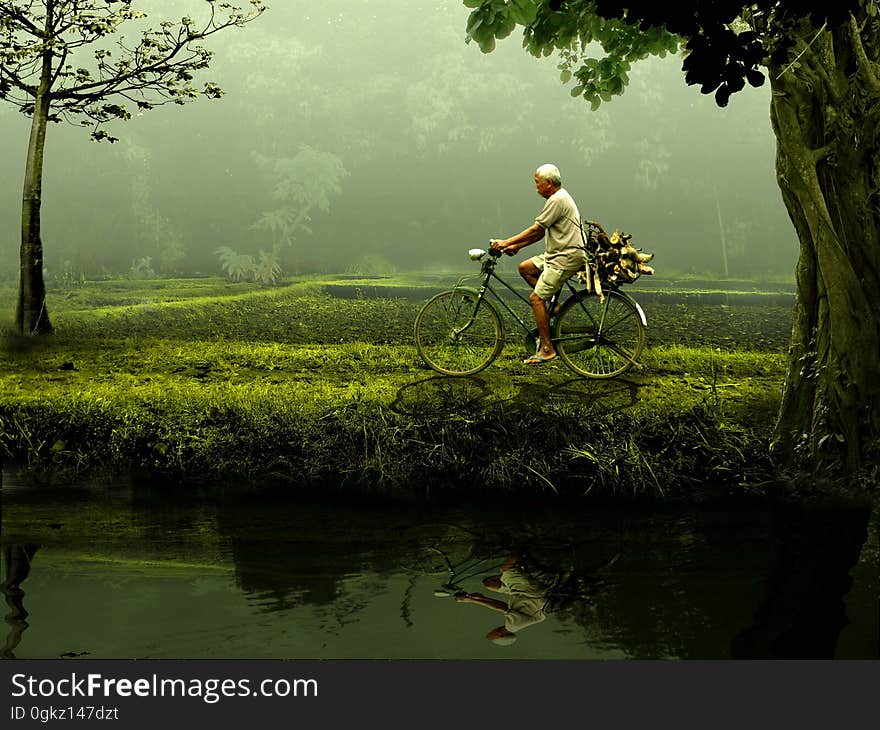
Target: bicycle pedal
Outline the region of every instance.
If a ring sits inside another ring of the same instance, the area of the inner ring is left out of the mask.
[[[445,584],[434,590],[433,595],[436,597],[450,597],[454,595],[462,590],[459,586],[452,584]]]

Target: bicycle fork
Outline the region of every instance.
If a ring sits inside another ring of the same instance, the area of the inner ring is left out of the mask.
[[[473,311],[467,323],[460,328],[453,328],[452,334],[454,339],[458,339],[474,322],[476,320],[477,314],[484,298],[486,288],[485,285],[480,287],[477,299],[476,300]]]

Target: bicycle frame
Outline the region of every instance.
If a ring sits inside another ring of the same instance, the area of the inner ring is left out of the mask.
[[[484,263],[480,275],[484,277],[478,292],[478,296],[470,319],[467,325],[460,329],[459,333],[465,331],[474,320],[480,305],[488,292],[497,300],[527,334],[534,329],[524,322],[491,285],[490,280],[494,279],[515,295],[519,299],[531,308],[531,301],[507,282],[495,273],[494,269],[498,261],[498,257],[490,256]],[[453,289],[458,289],[465,280],[475,277],[471,276],[462,278]],[[559,292],[551,300],[550,309],[559,300]],[[573,294],[577,292],[569,282],[565,283]]]
[[[483,278],[471,317],[467,324],[457,331],[460,333],[466,331],[474,321],[478,310],[488,291],[514,319],[526,334],[532,333],[534,327],[527,325],[490,284],[493,278],[531,308],[532,304],[530,300],[524,296],[506,281],[496,274],[495,270],[499,257],[490,255],[484,263],[480,274]],[[636,309],[643,325],[647,326],[646,317],[640,305],[631,297],[615,287],[614,291],[632,303]],[[604,328],[610,298],[607,298],[602,309],[601,319],[597,326],[597,334],[601,335]],[[561,297],[562,288],[551,299],[547,307],[551,312]],[[572,296],[578,293],[569,279],[565,284]],[[465,280],[475,277],[471,276],[462,278],[453,289],[458,289]],[[553,343],[557,342],[560,338],[553,338]]]

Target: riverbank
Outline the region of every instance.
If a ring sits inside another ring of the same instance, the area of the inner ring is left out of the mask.
[[[483,373],[468,379],[439,377],[421,363],[411,341],[411,324],[420,305],[419,297],[338,298],[327,294],[327,283],[308,279],[272,289],[231,285],[216,279],[187,282],[102,282],[52,294],[47,302],[58,334],[35,342],[7,336],[0,358],[0,449],[7,462],[25,466],[34,477],[60,480],[132,472],[183,481],[271,480],[296,489],[314,488],[405,495],[455,488],[474,493],[554,494],[697,501],[756,493],[771,472],[767,449],[782,384],[787,307],[653,304],[648,311],[649,341],[641,371],[610,382],[578,380],[559,362],[534,369],[521,365],[523,345],[512,335],[499,359]]]

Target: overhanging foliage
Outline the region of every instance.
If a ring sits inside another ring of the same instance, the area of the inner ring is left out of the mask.
[[[683,49],[686,55],[683,66],[687,83],[699,85],[702,93],[714,93],[718,106],[726,106],[731,95],[743,89],[746,83],[760,87],[766,78],[760,68],[787,56],[795,40],[791,32],[805,17],[816,27],[840,25],[859,4],[859,0],[842,0],[833,4],[816,0],[761,0],[749,4],[738,0],[675,2],[671,3],[637,0],[464,0],[464,5],[473,9],[467,25],[467,39],[476,41],[485,53],[494,50],[496,40],[508,37],[518,25],[523,27],[523,46],[536,57],[559,51],[563,83],[573,80],[572,96],[582,96],[596,108],[625,89],[631,64],[650,55],[661,55]]]

